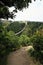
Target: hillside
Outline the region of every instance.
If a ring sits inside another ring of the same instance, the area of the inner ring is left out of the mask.
[[[7,25],[7,30],[10,31],[10,30],[15,32],[16,33],[20,31],[24,28],[25,24],[25,23],[14,22],[12,23],[8,26]]]
[[[23,34],[30,36],[29,37],[35,34],[37,30],[43,29],[43,23],[39,22],[27,22],[27,25],[25,29],[22,33]]]
[[[0,22],[0,25],[2,25],[7,31],[13,31],[14,33],[19,33],[24,28],[24,30],[22,31],[22,34],[28,35],[29,37],[35,34],[35,33],[37,30],[43,29],[43,23],[42,22],[27,22],[27,24],[26,27],[25,27],[25,23],[22,22],[10,22],[10,21],[4,21],[4,22]],[[24,27],[25,27],[25,28]]]

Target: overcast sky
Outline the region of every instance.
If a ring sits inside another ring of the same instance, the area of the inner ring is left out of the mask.
[[[16,13],[16,18],[13,19],[16,21],[43,21],[43,0],[42,1],[38,0],[34,1],[36,2],[32,1],[31,5],[30,3],[28,8],[23,10],[23,13],[22,11],[18,11],[18,13]],[[12,9],[14,8],[10,9],[11,12]]]

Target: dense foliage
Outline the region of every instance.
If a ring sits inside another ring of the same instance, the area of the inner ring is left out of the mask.
[[[10,25],[6,27],[7,31],[14,31],[16,33],[20,31],[24,28],[25,24],[25,23],[13,22],[15,23],[11,23]]]
[[[24,26],[25,24],[24,23],[12,22],[14,23],[10,22],[1,22],[0,20],[0,65],[6,65],[6,58],[9,53],[13,51],[15,51],[21,47],[21,46],[25,46],[32,45],[34,49],[33,48],[32,54],[34,57],[42,63],[43,63],[43,23],[37,23],[39,22],[35,23],[34,22],[32,23],[33,22],[28,22],[28,23],[25,29],[20,35],[21,36],[17,35],[19,36],[15,35],[15,32],[17,32],[21,30]],[[18,25],[18,26],[17,27],[17,25]]]
[[[25,29],[22,34],[24,34],[30,37],[34,35],[35,34],[37,30],[39,30],[43,29],[43,23],[39,22],[27,22],[27,25]]]
[[[4,28],[2,25],[2,22],[0,25],[0,65],[6,65],[6,58],[8,54],[12,51],[14,51],[20,48],[20,44],[18,42],[19,37],[17,35],[16,37],[13,31],[6,32],[8,31],[5,29]]]
[[[38,59],[43,65],[43,28],[41,31],[37,31],[36,34],[31,37],[31,42],[32,40],[34,50],[31,50],[31,55],[35,57],[37,61]]]
[[[26,46],[30,45],[30,38],[26,35],[21,35],[19,39],[19,42],[22,46]]]

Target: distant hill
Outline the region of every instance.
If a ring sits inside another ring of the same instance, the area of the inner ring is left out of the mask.
[[[24,28],[25,24],[26,23],[14,22],[12,23],[6,27],[7,31],[11,31],[10,30],[15,32],[16,33],[20,31]]]
[[[20,21],[18,22],[19,21],[13,22],[7,21],[1,22],[0,20],[0,25],[4,25],[2,26],[8,31],[12,31],[16,33],[20,31],[24,28],[25,24],[25,23]],[[24,31],[21,33],[29,36],[33,36],[31,35],[35,34],[36,31],[42,29],[43,29],[43,22],[27,22],[27,26],[26,26]]]
[[[26,34],[26,35],[30,36],[34,34],[35,34],[36,31],[42,29],[43,29],[43,23],[41,22],[27,22],[27,25],[25,29],[22,34]]]

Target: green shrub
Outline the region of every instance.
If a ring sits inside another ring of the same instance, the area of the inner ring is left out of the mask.
[[[35,35],[31,38],[31,40],[33,44],[34,52],[33,56],[43,64],[43,35],[39,33]]]
[[[0,27],[0,65],[6,65],[6,60],[7,56],[10,52],[20,48],[20,44],[18,42],[19,37],[15,36],[14,32],[12,31],[6,32],[8,31],[4,30],[4,29],[1,25]]]
[[[16,49],[20,48],[20,43],[18,43],[19,37],[15,35],[13,31],[9,31],[7,34],[7,38],[10,40],[10,44],[9,44],[12,50],[16,50]]]
[[[30,45],[30,38],[26,35],[21,35],[19,39],[19,42],[22,46],[26,46]]]

